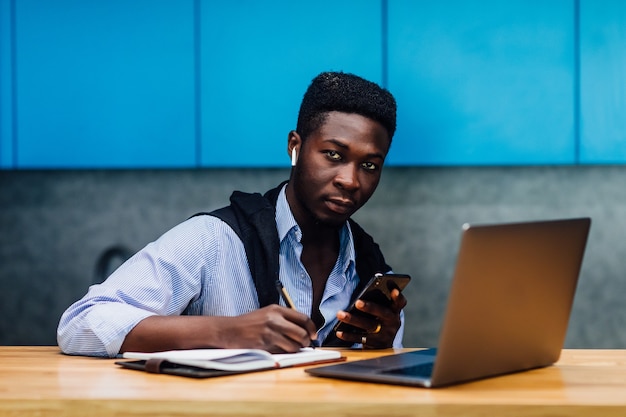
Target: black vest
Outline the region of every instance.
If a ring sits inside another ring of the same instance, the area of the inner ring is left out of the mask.
[[[270,190],[264,195],[257,193],[247,193],[236,191],[230,197],[230,205],[208,213],[199,213],[195,215],[211,215],[221,219],[229,225],[243,242],[250,270],[256,289],[259,303],[261,307],[280,302],[275,283],[279,278],[279,240],[276,224],[275,215],[277,198],[285,182]],[[360,281],[352,296],[353,300],[376,272],[389,272],[392,268],[386,264],[379,247],[374,241],[357,223],[350,219],[350,226],[352,231],[356,256],[356,271],[359,277]],[[340,346],[353,345],[336,338],[333,332],[324,342],[324,346]]]

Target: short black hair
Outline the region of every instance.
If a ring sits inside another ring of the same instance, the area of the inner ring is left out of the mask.
[[[334,111],[349,113],[355,113],[379,122],[387,131],[390,142],[395,132],[396,126],[396,102],[392,94],[387,90],[372,82],[350,73],[336,72],[323,72],[314,78],[304,95],[299,112],[296,131],[303,140],[323,125],[329,112]]]

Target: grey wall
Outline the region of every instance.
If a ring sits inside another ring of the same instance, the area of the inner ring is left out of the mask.
[[[409,273],[415,278],[405,292],[408,299],[406,346],[426,346],[435,344],[458,246],[461,225],[465,222],[495,222],[578,216],[591,216],[593,223],[566,343],[568,347],[622,348],[626,347],[626,310],[622,301],[626,292],[626,244],[622,236],[626,227],[626,166],[564,166],[554,167],[387,168],[377,194],[355,217],[378,241],[395,271]],[[72,302],[83,295],[95,276],[95,264],[102,251],[113,245],[124,245],[135,251],[193,213],[225,205],[231,190],[263,191],[287,177],[288,170],[140,170],[133,171],[0,171],[0,344],[55,344],[55,331],[60,314]]]

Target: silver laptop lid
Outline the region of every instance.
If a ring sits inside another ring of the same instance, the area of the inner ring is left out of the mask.
[[[432,385],[436,386],[549,365],[558,360],[565,338],[590,224],[590,218],[571,219],[492,225],[465,225],[446,311],[440,335],[436,361],[432,376]]]

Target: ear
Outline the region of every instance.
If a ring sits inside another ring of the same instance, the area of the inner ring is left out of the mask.
[[[301,145],[302,143],[301,138],[298,133],[294,130],[289,132],[288,139],[288,144],[287,151],[290,158],[291,158],[292,166],[294,166],[300,153]]]

